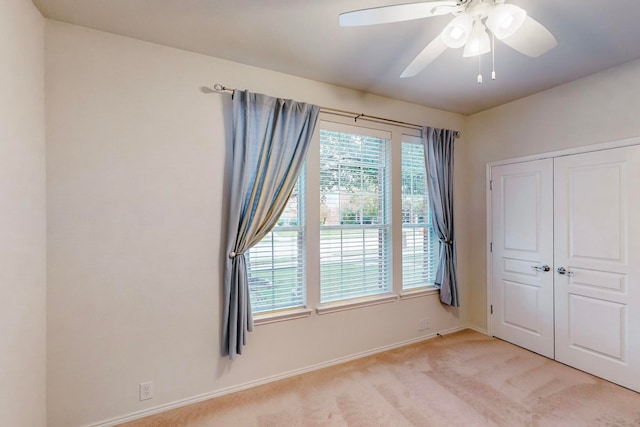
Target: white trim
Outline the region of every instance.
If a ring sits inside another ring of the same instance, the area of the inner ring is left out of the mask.
[[[289,320],[309,317],[313,311],[308,308],[295,308],[297,309],[292,309],[270,312],[263,314],[254,314],[254,326],[258,326],[266,324]]]
[[[508,159],[490,162],[486,164],[490,167],[522,162],[538,160],[565,156],[605,150],[636,145],[640,145],[640,137],[634,137],[625,139],[613,141],[598,143],[577,147],[555,151]]]
[[[400,136],[402,136],[402,142],[411,143],[409,144],[423,145],[423,141],[420,135],[412,135],[404,133]]]
[[[386,303],[394,302],[398,300],[398,295],[385,293],[385,294],[371,296],[355,299],[346,300],[328,303],[319,305],[316,309],[317,314],[319,315],[337,312]]]
[[[491,187],[492,173],[492,165],[488,163],[486,166],[486,188],[485,192],[486,198],[486,213],[487,217],[486,232],[486,271],[487,277],[486,293],[487,297],[486,302],[486,322],[487,334],[490,335],[492,330],[491,323],[491,312],[490,308],[492,303],[492,284],[493,274],[492,270],[493,264],[493,254],[490,249],[493,236],[492,221],[492,191]]]
[[[424,126],[402,122],[391,119],[387,119],[364,115],[361,116],[356,113],[327,109],[321,109],[320,112],[319,120],[324,121],[342,123],[348,124],[353,123],[357,126],[368,128],[368,127],[357,121],[359,120],[382,125],[388,128],[392,128],[400,130],[404,134],[421,138],[422,138],[422,129]],[[334,119],[327,117],[327,115],[334,116]],[[373,129],[377,129],[374,125]]]
[[[157,406],[125,415],[98,422],[94,424],[87,424],[83,427],[111,427],[178,408],[241,391],[280,380],[315,371],[380,353],[442,336],[468,329],[473,329],[474,327],[470,325],[463,325],[458,327],[447,329],[440,332],[422,336],[393,344],[335,359],[304,368],[294,370],[238,385],[180,400]]]
[[[474,325],[470,324],[466,326],[468,327],[467,328],[482,334],[484,335],[491,336],[488,331],[487,329],[484,329]]]
[[[338,120],[331,121],[320,117],[319,122],[316,126],[320,129],[330,131],[361,135],[382,139],[390,141],[392,137],[392,131],[388,129],[383,129],[387,126],[379,126],[377,127],[373,126],[369,127],[358,124],[354,125],[345,123],[344,121]]]
[[[427,287],[423,287],[416,289],[409,289],[401,292],[399,296],[401,300],[409,299],[427,296],[432,295],[439,295],[439,289],[433,286],[429,286]]]

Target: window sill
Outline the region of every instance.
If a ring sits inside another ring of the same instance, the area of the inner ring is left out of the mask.
[[[312,311],[311,309],[306,308],[302,308],[288,309],[284,310],[271,312],[262,314],[258,314],[254,315],[254,326],[257,326],[272,323],[296,319],[308,317],[311,315]]]
[[[433,286],[423,287],[409,290],[405,291],[400,294],[400,299],[403,300],[422,297],[439,293],[439,289]]]
[[[395,294],[381,294],[383,295],[378,295],[353,299],[346,301],[341,301],[324,304],[317,307],[316,311],[319,315],[342,311],[354,309],[369,306],[393,302],[395,302],[399,297]]]
[[[385,294],[329,303],[320,305],[316,309],[316,313],[320,315],[349,310],[397,301],[398,299],[403,300],[438,294],[440,290],[432,285],[411,290],[405,291],[398,295],[394,294]],[[258,326],[266,324],[308,317],[310,316],[313,310],[308,308],[297,308],[254,315],[254,326]]]

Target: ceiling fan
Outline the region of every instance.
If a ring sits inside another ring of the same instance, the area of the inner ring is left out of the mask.
[[[492,51],[488,29],[492,35],[520,53],[533,57],[538,57],[557,45],[557,41],[551,32],[538,22],[527,15],[525,10],[512,4],[506,4],[504,0],[445,0],[443,1],[429,1],[371,8],[342,13],[339,18],[340,26],[360,26],[398,22],[451,14],[455,16],[446,26],[443,31],[422,50],[404,70],[400,77],[411,77],[416,75],[431,63],[448,48],[464,48],[463,57],[479,56]],[[482,77],[479,73],[478,83],[482,83]],[[495,69],[492,74],[495,80]]]

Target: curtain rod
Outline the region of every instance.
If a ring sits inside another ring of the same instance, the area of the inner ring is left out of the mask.
[[[363,114],[365,113],[358,113],[350,111],[326,107],[320,107],[321,111],[329,113],[339,114],[351,116],[355,116],[354,119],[355,123],[359,119],[363,119],[376,122],[391,123],[403,126],[422,130],[423,126],[421,125],[374,116]],[[214,91],[219,93],[226,92],[234,93],[236,89],[227,87],[217,82],[213,87]],[[460,138],[460,132],[455,130],[455,138]]]

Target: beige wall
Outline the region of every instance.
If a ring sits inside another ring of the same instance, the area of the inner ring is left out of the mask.
[[[419,317],[432,317],[432,333],[466,325],[466,312],[444,310],[436,295],[256,327],[243,354],[232,363],[220,357],[221,291],[226,206],[225,139],[229,124],[229,95],[205,94],[199,88],[217,83],[335,108],[358,111],[389,118],[461,130],[464,134],[465,117],[234,63],[48,20],[46,24],[46,71],[48,231],[48,381],[49,423],[50,427],[89,424],[184,399],[188,399],[425,336],[417,331]],[[142,402],[138,401],[138,382],[155,381],[154,399]],[[465,221],[460,220],[459,250],[464,260],[466,244]],[[458,140],[456,161],[466,165],[464,138]],[[469,302],[464,286],[465,273],[462,269],[462,304]],[[461,167],[456,180],[462,186],[465,168]],[[459,200],[459,214],[465,211],[463,200]]]
[[[46,353],[45,294],[46,245],[45,240],[45,168],[44,93],[44,20],[30,0],[13,0],[0,2],[0,126],[0,424],[8,426],[44,426],[46,418],[45,389],[45,357]]]
[[[470,299],[470,322],[481,328],[486,328],[486,230],[485,173],[487,162],[639,136],[640,132],[640,78],[640,61],[635,61],[472,116],[467,119],[469,184],[466,188],[470,204],[468,213],[469,253],[474,255],[469,260],[469,271],[473,272],[474,279],[469,283]]]
[[[43,19],[29,1],[3,3],[0,15],[0,84],[2,89],[0,140],[0,236],[0,419],[8,425],[45,425],[45,311],[47,315],[49,426],[89,424],[302,369],[421,337],[416,328],[418,317],[431,316],[434,332],[465,325],[468,320],[480,328],[486,327],[485,238],[485,164],[491,161],[640,135],[640,81],[640,60],[467,118],[457,115],[52,21],[46,23],[46,56],[43,51]],[[456,144],[456,212],[463,311],[445,311],[434,296],[256,327],[243,356],[231,363],[219,356],[222,247],[225,229],[225,131],[229,124],[228,95],[204,94],[199,88],[216,82],[278,96],[396,119],[461,130],[464,136]],[[47,116],[48,312],[45,308],[44,94]],[[155,382],[155,399],[138,402],[137,384],[148,379]]]

